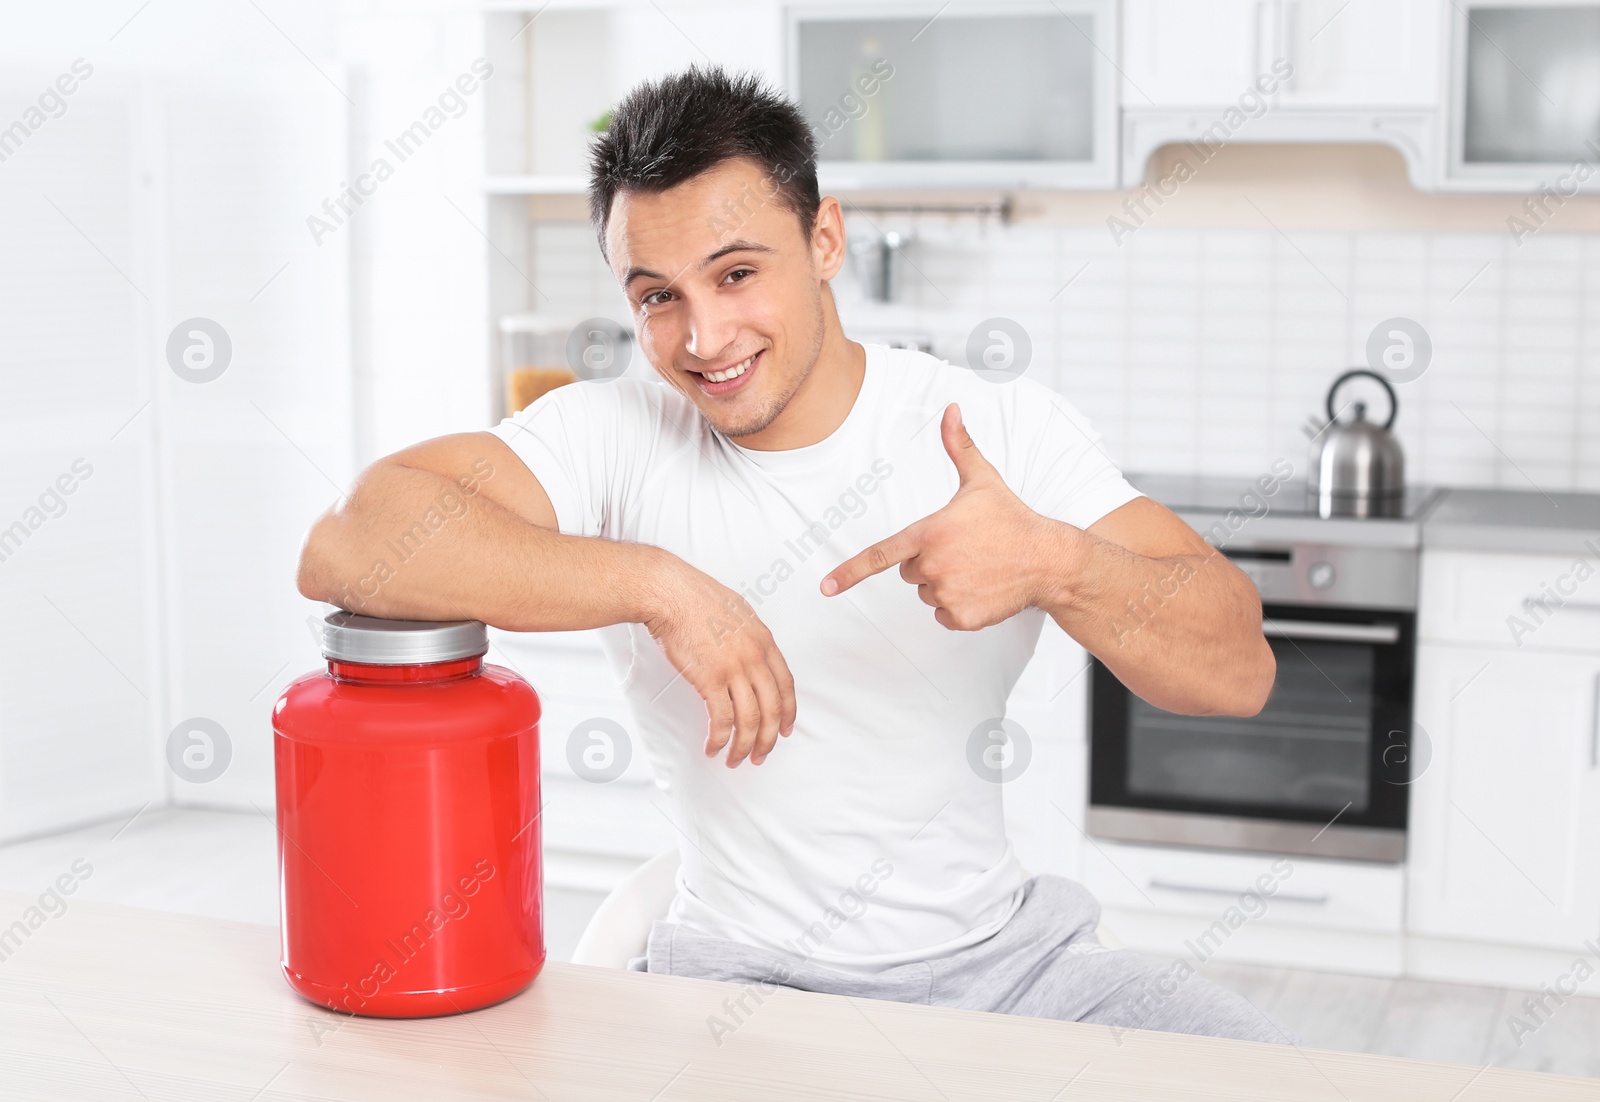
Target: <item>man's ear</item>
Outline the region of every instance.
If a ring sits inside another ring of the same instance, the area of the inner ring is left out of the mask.
[[[846,249],[846,240],[841,208],[836,198],[829,196],[821,198],[814,223],[811,242],[813,262],[821,279],[827,281],[835,277],[843,266]]]

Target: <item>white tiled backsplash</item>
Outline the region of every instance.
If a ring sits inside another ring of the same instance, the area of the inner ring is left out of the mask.
[[[890,230],[912,233],[896,303],[869,303],[849,264],[834,284],[846,333],[859,340],[911,334],[928,336],[940,357],[964,364],[967,336],[981,320],[999,316],[1021,323],[1033,342],[1029,375],[1065,393],[1105,435],[1107,450],[1127,470],[1254,475],[1284,456],[1303,472],[1307,443],[1300,426],[1322,408],[1327,386],[1346,368],[1365,365],[1367,337],[1382,320],[1403,316],[1423,324],[1433,343],[1432,363],[1420,378],[1399,385],[1399,432],[1411,481],[1545,490],[1600,489],[1600,241],[1593,235],[1539,234],[1517,244],[1508,232],[1426,232],[1140,228],[1117,244],[1104,226],[999,225],[971,219],[850,217],[852,238]],[[543,223],[535,228],[535,281],[550,300],[541,310],[626,319],[621,297],[586,223]]]

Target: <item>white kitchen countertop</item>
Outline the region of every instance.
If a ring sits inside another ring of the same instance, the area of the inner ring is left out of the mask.
[[[1246,499],[1253,491],[1251,476],[1204,476],[1157,472],[1123,472],[1134,486],[1175,511],[1199,531],[1205,532],[1214,519],[1234,510],[1245,519],[1252,540],[1334,542],[1349,546],[1442,549],[1600,557],[1600,493],[1508,488],[1412,487],[1407,492],[1427,498],[1413,516],[1374,521],[1340,517],[1323,519],[1299,511],[1305,493],[1303,480],[1276,484],[1269,494]],[[1593,539],[1596,547],[1585,549],[1585,541]]]
[[[1590,539],[1600,548],[1600,494],[1506,489],[1456,489],[1447,489],[1422,520],[1422,544],[1425,549],[1452,549],[1598,557],[1600,553],[1583,545]]]

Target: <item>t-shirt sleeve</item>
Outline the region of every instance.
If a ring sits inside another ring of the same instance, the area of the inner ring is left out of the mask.
[[[1088,419],[1059,394],[1037,383],[1027,387],[1028,380],[1017,380],[1014,412],[1023,431],[1017,435],[1022,447],[1020,475],[1016,483],[1018,496],[1031,508],[1042,515],[1085,529],[1117,508],[1143,495],[1126,480],[1103,447],[1101,434],[1094,429]]]
[[[637,384],[617,380],[572,383],[556,388],[489,430],[505,442],[528,467],[550,498],[560,532],[571,535],[621,537],[617,529],[626,508],[625,496],[634,485],[641,445],[649,430],[639,414],[640,397],[631,391]]]

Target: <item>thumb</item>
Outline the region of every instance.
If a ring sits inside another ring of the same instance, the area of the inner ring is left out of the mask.
[[[957,471],[962,487],[996,476],[997,471],[981,453],[964,425],[958,405],[953,403],[945,409],[941,425],[941,434],[945,448]]]

